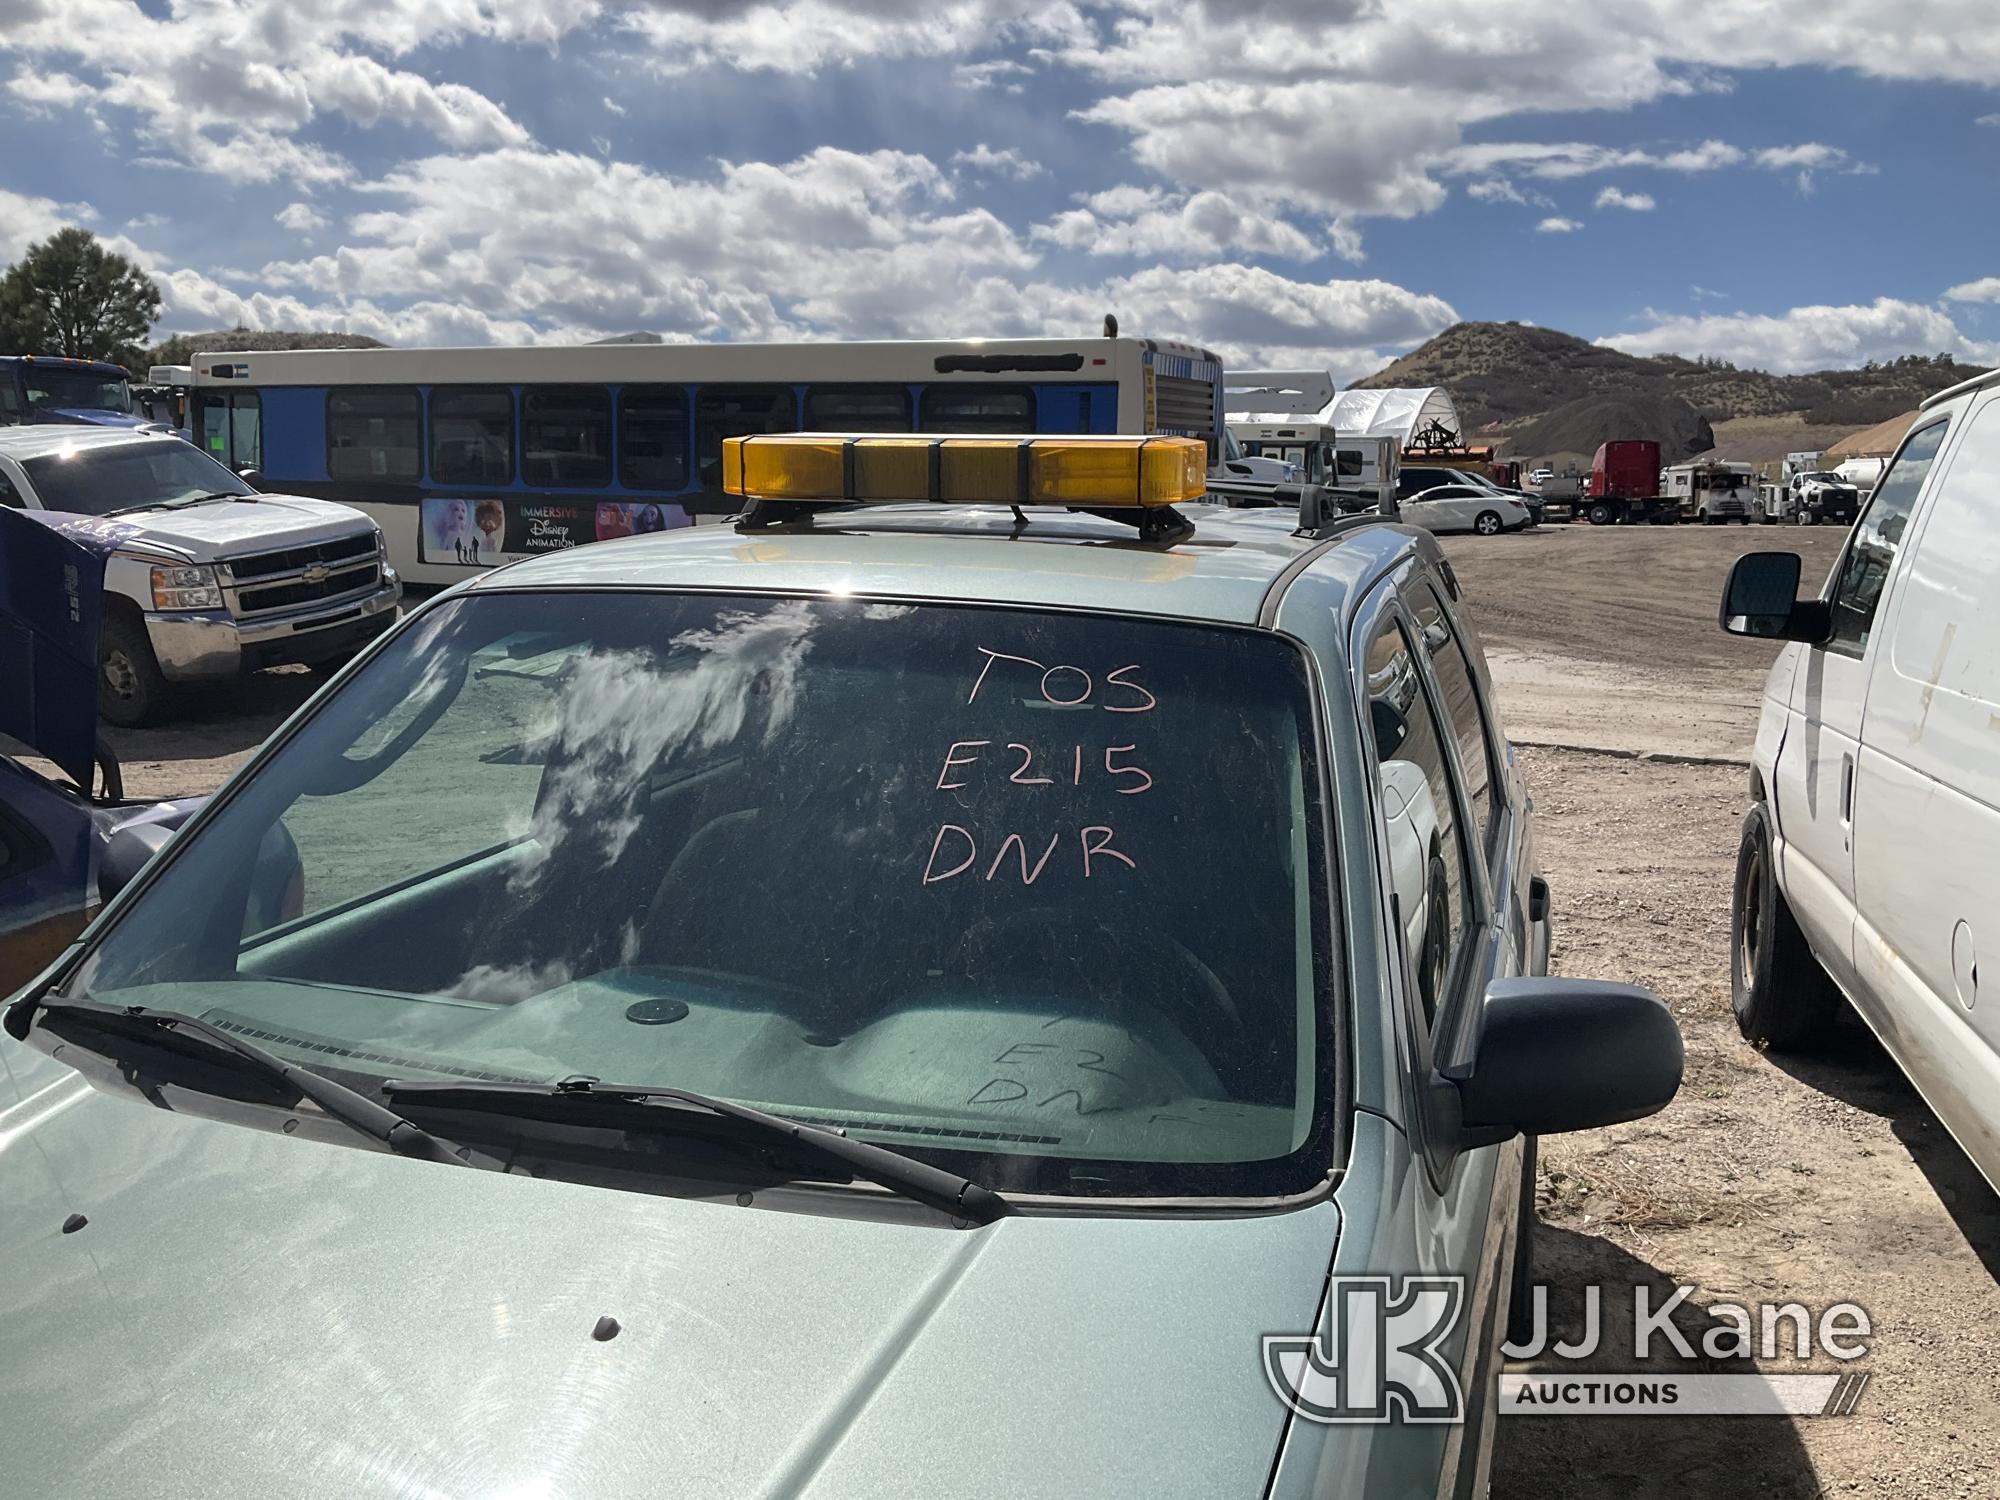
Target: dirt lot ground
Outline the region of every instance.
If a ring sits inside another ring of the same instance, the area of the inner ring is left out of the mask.
[[[1722,637],[1713,621],[1728,562],[1753,546],[1803,549],[1810,579],[1824,574],[1840,544],[1834,530],[1561,527],[1500,539],[1455,538],[1447,546],[1479,619],[1537,803],[1544,864],[1554,886],[1558,971],[1647,983],[1673,1004],[1688,1044],[1688,1073],[1678,1101],[1657,1119],[1544,1144],[1536,1259],[1558,1333],[1577,1334],[1584,1285],[1605,1287],[1605,1329],[1630,1328],[1630,1288],[1647,1284],[1656,1306],[1675,1284],[1697,1288],[1675,1321],[1695,1335],[1706,1325],[1698,1308],[1719,1301],[1859,1302],[1874,1318],[1869,1384],[1856,1415],[1841,1419],[1512,1418],[1500,1424],[1493,1493],[1504,1500],[1596,1500],[1600,1497],[2000,1497],[2000,1362],[1986,1340],[2000,1330],[2000,1204],[1899,1074],[1860,1029],[1830,1055],[1804,1061],[1764,1057],[1739,1040],[1728,1011],[1728,887],[1745,796],[1745,758],[1770,649]],[[132,790],[150,796],[211,787],[312,688],[312,678],[288,671],[209,695],[175,728],[115,736]]]
[[[1840,1419],[1512,1418],[1499,1427],[1493,1494],[1503,1500],[1600,1497],[2000,1497],[2000,1368],[1985,1340],[2000,1328],[2000,1201],[1858,1023],[1829,1055],[1806,1060],[1764,1057],[1740,1039],[1729,1011],[1729,883],[1747,791],[1742,767],[1632,759],[1630,755],[1747,757],[1770,648],[1722,636],[1714,620],[1729,561],[1755,546],[1804,550],[1809,578],[1825,575],[1841,541],[1834,530],[1562,527],[1500,539],[1454,539],[1446,544],[1485,635],[1510,731],[1523,742],[1611,748],[1621,755],[1541,747],[1522,750],[1555,902],[1557,971],[1648,984],[1673,1004],[1688,1047],[1687,1075],[1677,1102],[1656,1119],[1543,1143],[1536,1275],[1550,1285],[1551,1324],[1577,1336],[1584,1285],[1604,1286],[1605,1328],[1630,1327],[1630,1287],[1648,1285],[1655,1308],[1677,1284],[1696,1287],[1676,1321],[1692,1336],[1708,1325],[1698,1308],[1720,1301],[1859,1302],[1873,1318],[1870,1382],[1855,1416]]]

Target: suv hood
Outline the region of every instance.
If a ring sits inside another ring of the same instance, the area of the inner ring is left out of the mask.
[[[8,1414],[8,1491],[55,1500],[169,1493],[627,1497],[1148,1494],[1261,1494],[1285,1423],[1261,1369],[1260,1333],[1310,1328],[1331,1259],[1338,1212],[1331,1206],[1222,1220],[1017,1217],[971,1230],[679,1200],[431,1164],[165,1112],[97,1091],[60,1063],[5,1042],[22,1099],[0,1113],[0,1322],[0,1410]],[[623,1326],[608,1342],[592,1338],[604,1315]]]
[[[338,503],[293,496],[264,494],[251,499],[196,504],[185,509],[138,512],[117,519],[138,527],[137,539],[156,542],[187,553],[193,562],[208,562],[244,553],[334,539],[371,527],[373,523],[360,511]]]

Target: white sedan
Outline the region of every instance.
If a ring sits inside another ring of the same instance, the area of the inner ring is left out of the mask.
[[[1530,525],[1532,517],[1524,502],[1503,494],[1466,485],[1441,485],[1421,492],[1400,502],[1400,520],[1435,533],[1465,531],[1491,536]]]

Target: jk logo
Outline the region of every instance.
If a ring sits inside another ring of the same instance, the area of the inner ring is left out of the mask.
[[[1265,1335],[1262,1341],[1265,1375],[1275,1393],[1298,1417],[1324,1424],[1381,1423],[1396,1420],[1414,1423],[1459,1423],[1465,1406],[1456,1368],[1440,1349],[1462,1316],[1465,1292],[1463,1277],[1336,1277],[1330,1285],[1328,1318],[1316,1335]]]

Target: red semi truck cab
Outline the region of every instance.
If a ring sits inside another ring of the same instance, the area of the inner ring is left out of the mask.
[[[1654,519],[1677,514],[1677,508],[1660,496],[1661,452],[1659,443],[1649,440],[1613,440],[1600,445],[1594,456],[1588,486],[1585,513],[1592,524],[1610,524],[1625,520]]]

